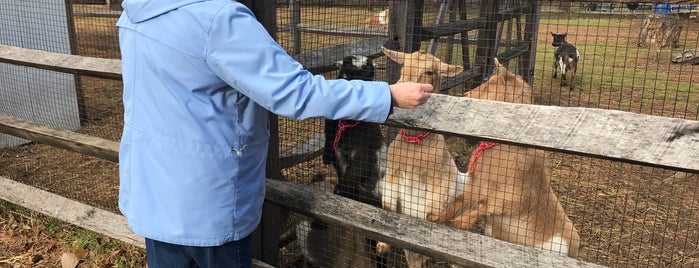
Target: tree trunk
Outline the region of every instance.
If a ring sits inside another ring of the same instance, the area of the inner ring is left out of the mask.
[[[673,15],[649,15],[643,22],[639,36],[638,47],[648,47],[655,46],[661,48],[675,48],[679,47],[679,42],[680,34],[684,26],[685,21]]]

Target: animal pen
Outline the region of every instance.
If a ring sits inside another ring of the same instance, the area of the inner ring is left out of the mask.
[[[364,189],[345,189],[341,196],[335,186],[348,178],[338,178],[335,167],[322,159],[326,142],[323,119],[294,120],[270,115],[270,150],[268,158],[266,203],[262,223],[254,234],[256,266],[295,267],[306,265],[324,267],[353,266],[359,259],[376,267],[411,267],[403,249],[429,256],[423,264],[432,268],[451,265],[499,267],[699,267],[699,196],[699,74],[694,59],[699,56],[699,21],[696,15],[696,1],[641,2],[637,1],[520,1],[296,0],[260,1],[245,2],[286,51],[312,72],[330,79],[338,78],[338,62],[347,56],[366,56],[374,62],[374,80],[396,83],[403,64],[387,58],[380,47],[408,53],[422,50],[462,70],[439,81],[439,89],[426,104],[414,110],[395,109],[380,129],[386,146],[404,129],[445,136],[446,148],[433,148],[449,154],[460,173],[466,173],[472,157],[493,149],[479,149],[480,140],[544,150],[546,178],[561,207],[579,235],[579,249],[575,256],[564,256],[574,245],[554,239],[545,246],[532,246],[496,238],[491,221],[503,215],[481,214],[476,224],[463,229],[409,215],[410,204],[399,204],[398,213],[351,196]],[[130,232],[117,207],[118,181],[117,150],[123,124],[118,36],[114,25],[121,12],[113,1],[27,0],[6,3],[0,11],[2,23],[0,46],[0,198],[140,247],[144,240]],[[531,96],[520,104],[466,97],[462,95],[484,84],[495,72],[505,67],[531,85]],[[552,33],[563,34],[579,53],[573,89],[552,76],[555,60]],[[528,215],[548,209],[530,200],[527,206],[498,208]],[[373,182],[380,200],[391,194],[379,182]],[[393,246],[389,252],[376,254],[376,246],[379,241]],[[352,170],[359,179],[366,179],[369,170]],[[378,151],[386,159],[389,170],[393,168],[387,150]],[[413,163],[428,169],[445,163]],[[422,200],[435,194],[416,189]],[[482,161],[476,167],[487,171],[490,162]],[[519,194],[505,191],[489,199]],[[355,162],[362,157],[338,154]],[[16,260],[22,265],[31,265],[29,258]],[[453,203],[459,187],[446,199]],[[353,146],[371,138],[358,137]],[[495,58],[505,66],[496,69]],[[486,204],[467,205],[466,210]],[[361,167],[372,163],[353,162]]]

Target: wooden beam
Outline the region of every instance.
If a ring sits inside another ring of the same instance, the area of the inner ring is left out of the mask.
[[[94,207],[24,184],[0,176],[0,198],[7,201],[40,213],[107,236],[141,248],[145,247],[144,239],[141,237],[131,232],[124,217],[120,215]]]
[[[58,129],[43,125],[22,120],[9,116],[0,114],[0,133],[7,134],[37,142],[43,143],[88,155],[94,156],[114,162],[118,162],[118,155],[119,143],[117,142],[79,133],[72,131]]]
[[[292,148],[288,149],[281,153],[278,161],[281,169],[292,167],[309,160],[322,155],[324,146],[325,138],[325,134],[317,134],[294,145]]]
[[[352,37],[371,37],[375,36],[388,37],[387,30],[379,28],[352,27],[336,27],[317,25],[311,25],[301,23],[296,26],[299,31],[303,32],[330,35]]]
[[[122,11],[118,10],[104,9],[89,9],[84,10],[75,10],[73,11],[73,15],[77,17],[85,17],[106,18],[119,18],[121,15]]]
[[[360,55],[373,58],[383,55],[380,48],[386,42],[387,38],[383,37],[372,37],[344,44],[307,52],[293,57],[297,60],[308,70],[315,74],[336,70],[335,62],[342,60],[343,57],[347,55]]]
[[[422,41],[445,36],[449,35],[453,35],[473,30],[480,29],[484,28],[486,23],[483,18],[476,18],[472,19],[469,19],[429,26],[422,27],[418,36]]]
[[[696,173],[699,169],[699,152],[694,148],[698,139],[694,133],[673,141],[665,141],[674,131],[696,121],[653,116],[621,111],[587,108],[543,106],[505,103],[446,96],[435,94],[428,103],[414,110],[397,110],[389,119],[388,124],[400,127],[428,129],[443,133],[474,137],[551,150],[660,167]],[[0,132],[81,152],[117,162],[117,143],[69,131],[57,130],[44,126],[22,121],[3,115],[0,119]],[[0,45],[0,61],[19,61],[29,65],[37,65],[56,70],[82,70],[114,76],[120,74],[119,61],[31,50]],[[337,48],[326,50],[329,56],[306,54],[303,59],[320,65],[332,65],[339,55],[356,54],[371,56],[382,55],[378,49],[385,39],[380,36],[363,40],[343,50]]]
[[[4,177],[0,176],[0,198],[7,201],[31,210],[98,233],[140,248],[145,248],[145,242],[144,238],[132,232],[128,226],[126,219],[121,215],[84,204],[31,186],[20,183]],[[253,263],[253,267],[260,268],[271,268],[272,266],[258,260],[254,258]]]
[[[117,59],[107,59],[57,53],[40,50],[36,50],[4,45],[0,45],[0,62],[2,62],[67,73],[105,78],[117,80],[121,80],[121,61]]]
[[[507,62],[525,53],[529,52],[529,43],[522,43],[520,44],[519,44],[515,47],[508,49],[504,52],[500,53],[496,56],[500,62],[506,63]]]
[[[412,110],[394,109],[394,113],[388,119],[387,125],[398,127],[423,129],[450,135],[477,137],[481,139],[601,158],[695,173],[699,172],[699,151],[696,146],[699,142],[699,133],[690,133],[674,140],[669,140],[677,131],[696,125],[697,121],[646,115],[606,109],[518,104],[433,94],[426,104]]]
[[[476,67],[469,69],[460,73],[453,77],[445,77],[441,79],[440,88],[442,92],[446,92],[449,89],[456,86],[464,83],[480,75],[480,67]]]
[[[333,227],[350,228],[357,230],[374,239],[430,256],[442,261],[473,267],[603,267],[598,265],[546,252],[540,249],[521,246],[488,237],[409,216],[392,212],[333,194],[314,190],[309,186],[291,182],[267,180],[266,200],[288,209],[320,220]]]

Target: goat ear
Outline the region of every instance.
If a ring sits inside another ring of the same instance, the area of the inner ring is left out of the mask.
[[[463,71],[463,67],[458,65],[451,65],[444,63],[443,62],[440,68],[440,76],[447,77],[452,77],[462,72]]]
[[[404,64],[405,57],[405,53],[388,49],[384,47],[381,47],[383,53],[388,57],[394,61],[400,64]]]
[[[495,68],[493,71],[493,75],[502,74],[506,74],[508,71],[499,61],[497,58],[494,58],[494,62]]]

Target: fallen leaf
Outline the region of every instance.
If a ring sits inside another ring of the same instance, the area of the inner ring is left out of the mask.
[[[82,246],[78,246],[73,252],[75,256],[78,260],[85,260],[87,257],[89,253],[87,250],[85,250]]]
[[[76,268],[79,263],[79,261],[73,253],[66,252],[61,255],[61,262],[62,268]]]

